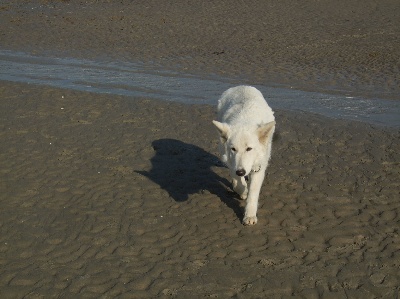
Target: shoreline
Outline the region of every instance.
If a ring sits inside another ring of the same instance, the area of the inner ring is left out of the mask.
[[[5,29],[0,44],[1,49],[22,50],[39,54],[60,53],[64,56],[101,60],[105,57],[112,60],[156,62],[170,69],[178,69],[196,74],[207,73],[233,77],[237,76],[254,85],[281,84],[308,91],[335,90],[355,95],[379,97],[399,100],[400,88],[400,72],[398,68],[400,40],[400,21],[397,17],[400,10],[400,3],[392,0],[381,1],[378,5],[368,1],[361,6],[357,1],[349,1],[344,7],[323,1],[315,3],[283,1],[279,3],[266,3],[262,1],[252,1],[251,5],[238,3],[234,8],[228,10],[232,17],[226,17],[223,13],[230,4],[224,0],[209,6],[193,1],[172,5],[155,0],[132,4],[128,1],[113,3],[106,1],[88,1],[84,4],[78,1],[38,1],[30,1],[28,5],[7,2],[2,4],[0,25]]]
[[[187,73],[182,73],[140,63],[128,63],[87,60],[70,57],[48,57],[32,55],[25,53],[0,50],[0,80],[23,83],[30,83],[74,90],[138,97],[147,97],[189,104],[216,104],[217,100],[224,90],[245,83],[237,79],[207,75],[197,76]],[[371,124],[396,128],[400,127],[400,101],[354,97],[349,95],[330,94],[315,92],[308,92],[280,86],[252,85],[261,91],[270,105],[275,109],[313,113],[336,119],[343,119],[359,121]]]

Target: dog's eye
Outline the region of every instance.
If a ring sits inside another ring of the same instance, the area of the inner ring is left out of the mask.
[[[253,148],[249,147],[245,150],[247,151],[251,151],[252,149]]]
[[[234,153],[236,150],[236,148],[232,147],[231,149]]]

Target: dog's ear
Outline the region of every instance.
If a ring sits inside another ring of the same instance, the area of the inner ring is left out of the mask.
[[[214,120],[213,119],[213,123],[217,128],[220,134],[221,138],[225,141],[228,139],[229,129],[229,128],[228,124],[219,122]]]
[[[257,132],[259,139],[260,143],[264,143],[263,144],[268,140],[268,138],[273,131],[273,129],[275,126],[275,121],[271,121],[271,122],[264,124],[260,125],[257,130]]]

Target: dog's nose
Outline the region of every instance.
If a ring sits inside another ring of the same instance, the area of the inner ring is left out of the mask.
[[[236,174],[239,176],[243,176],[247,173],[246,172],[244,169],[240,169],[236,171]]]

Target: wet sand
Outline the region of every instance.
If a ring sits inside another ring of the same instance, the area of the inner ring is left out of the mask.
[[[180,298],[218,297],[223,298],[239,295],[248,298],[263,298],[295,295],[310,298],[326,296],[358,298],[395,297],[399,290],[400,240],[398,233],[399,214],[400,142],[398,131],[384,130],[361,123],[325,119],[317,116],[283,111],[276,111],[280,137],[274,142],[272,161],[260,196],[259,223],[252,228],[241,225],[243,203],[232,193],[227,170],[218,164],[216,133],[210,121],[215,116],[214,107],[186,105],[79,92],[20,84],[3,83],[1,87],[1,206],[0,263],[1,295],[8,298],[69,297],[115,297],[138,298],[171,295]]]
[[[400,17],[400,2],[396,0],[372,1],[346,1],[345,5],[337,1],[268,1],[254,0],[234,3],[224,0],[213,3],[198,1],[177,1],[173,3],[157,0],[136,1],[80,0],[0,1],[0,20],[1,32],[0,45],[2,49],[19,50],[48,55],[54,54],[74,57],[147,62],[198,73],[216,73],[226,76],[237,76],[253,84],[264,84],[277,83],[311,91],[350,92],[356,95],[384,98],[399,99],[400,89]]]
[[[330,119],[302,112],[276,111],[279,135],[273,146],[272,159],[260,197],[259,224],[248,228],[241,224],[243,203],[232,193],[227,170],[218,163],[216,133],[210,121],[215,117],[215,107],[204,105],[185,105],[148,99],[89,93],[24,84],[0,82],[0,156],[0,296],[6,298],[115,298],[149,298],[158,297],[193,298],[276,298],[293,296],[307,298],[397,298],[400,288],[399,186],[400,176],[400,134],[398,130],[354,122]],[[185,58],[186,44],[153,48],[141,45],[142,50],[126,51],[117,47],[114,54],[106,52],[106,40],[124,44],[126,35],[115,35],[117,19],[108,19],[122,9],[117,4],[74,1],[29,1],[26,5],[45,7],[42,14],[31,14],[30,10],[17,4],[1,4],[1,16],[19,16],[2,34],[1,47],[39,52],[64,50],[79,55],[125,55],[129,58],[157,59],[157,53],[162,53],[158,63],[172,63]],[[143,26],[159,37],[153,21],[144,16],[178,15],[179,9],[174,7],[167,10],[163,1],[144,1],[134,15],[143,17]],[[231,65],[222,70],[216,61],[214,70],[234,75],[236,70],[254,70],[255,74],[263,74],[263,69],[248,63],[247,57],[238,55],[237,66]],[[92,19],[103,18],[109,21],[95,23],[110,30],[102,37],[89,39],[89,31],[96,37],[97,27],[79,26]],[[200,56],[184,62],[194,70],[212,70],[211,62],[200,69]],[[281,8],[281,22],[292,23],[283,2],[269,4]],[[193,8],[193,17],[200,19],[197,7],[182,2],[181,10]],[[206,46],[208,34],[197,36],[188,35],[188,40],[197,38]],[[392,12],[389,6],[378,6],[376,11],[386,12],[389,19]],[[66,20],[62,6],[75,8]],[[64,28],[54,44],[53,30]],[[103,14],[91,15],[88,11],[101,8]],[[365,76],[386,76],[377,70]],[[355,15],[373,4],[367,1]],[[281,53],[284,62],[290,61],[290,54]],[[307,4],[308,9],[316,14],[318,7]],[[385,44],[389,49],[392,41],[385,37]],[[397,74],[387,72],[395,82]],[[202,25],[213,24],[208,17]],[[0,24],[11,20],[0,17]],[[148,43],[149,34],[141,33]],[[217,10],[210,16],[217,20]],[[234,14],[236,10],[229,6],[228,11]],[[308,25],[300,22],[296,29]],[[130,1],[123,1],[126,10]]]

